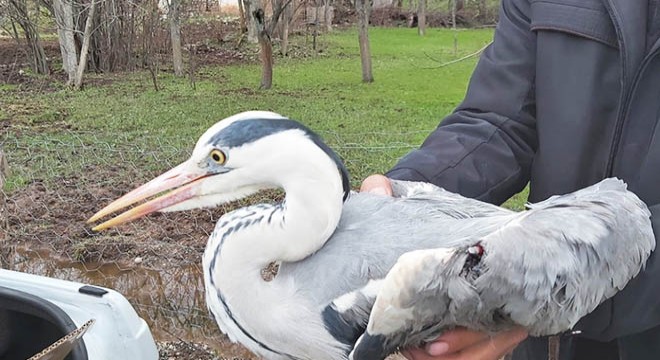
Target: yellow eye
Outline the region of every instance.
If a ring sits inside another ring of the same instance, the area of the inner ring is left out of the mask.
[[[214,149],[210,152],[210,156],[213,161],[218,164],[222,165],[226,162],[226,157],[225,153],[220,150],[216,149]]]

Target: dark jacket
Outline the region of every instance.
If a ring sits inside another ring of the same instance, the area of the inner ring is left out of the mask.
[[[404,157],[387,175],[392,178],[427,181],[464,195],[499,204],[531,183],[529,201],[536,202],[555,194],[571,192],[612,176],[620,177],[651,207],[656,238],[660,231],[660,41],[647,41],[647,2],[635,0],[503,0],[494,42],[483,54],[473,75],[464,101],[426,140],[421,147]],[[660,261],[653,253],[644,271],[621,292],[582,320],[576,327],[584,337],[601,341],[617,340],[622,359],[660,359]],[[638,343],[643,336],[654,341]],[[543,359],[542,355],[518,358]]]

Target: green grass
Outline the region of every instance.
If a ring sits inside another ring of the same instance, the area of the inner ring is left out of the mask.
[[[96,164],[112,164],[117,161],[129,162],[135,167],[157,172],[183,159],[201,133],[217,120],[241,111],[254,109],[271,110],[302,121],[319,133],[346,160],[354,186],[370,173],[386,171],[400,157],[421,143],[430,130],[462,100],[470,74],[476,63],[475,57],[443,68],[438,65],[476,51],[490,41],[493,30],[463,30],[458,32],[458,54],[453,53],[453,31],[444,29],[429,29],[427,36],[419,37],[414,29],[388,28],[371,28],[370,33],[375,83],[362,84],[356,31],[352,30],[323,35],[318,41],[323,53],[304,59],[277,58],[275,66],[273,90],[259,91],[260,68],[258,64],[204,67],[198,70],[195,91],[191,88],[189,80],[176,78],[167,73],[161,73],[158,80],[161,91],[155,91],[147,72],[104,76],[112,82],[101,86],[90,86],[82,92],[62,90],[20,96],[12,86],[0,86],[0,120],[9,118],[12,125],[2,138],[11,163],[16,164],[7,185],[10,191],[25,185],[32,179],[70,175]],[[302,37],[294,39],[294,47],[312,46]],[[518,209],[524,200],[522,195],[508,204]]]

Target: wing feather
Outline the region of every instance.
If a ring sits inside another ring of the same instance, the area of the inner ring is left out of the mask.
[[[360,337],[352,354],[351,359],[382,358],[400,347],[415,345],[458,325],[487,332],[502,331],[518,325],[526,327],[532,335],[550,335],[571,329],[578,320],[625,286],[639,271],[655,246],[649,211],[645,204],[619,180],[607,179],[598,184],[564,196],[556,196],[542,202],[528,206],[529,210],[511,216],[499,217],[497,229],[467,240],[456,246],[408,252],[400,257],[386,277],[372,309],[366,332]]]

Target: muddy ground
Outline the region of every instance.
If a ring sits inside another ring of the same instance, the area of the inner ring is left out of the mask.
[[[10,195],[3,213],[7,217],[3,233],[4,243],[0,252],[0,267],[98,285],[115,289],[128,298],[138,312],[149,324],[155,338],[161,342],[168,341],[165,346],[159,343],[162,359],[202,359],[229,358],[252,359],[250,353],[238,345],[231,344],[219,331],[207,312],[203,298],[202,274],[199,265],[207,238],[222,210],[211,212],[198,211],[163,215],[155,215],[152,219],[99,234],[90,231],[85,219],[111,198],[115,198],[136,185],[131,181],[118,181],[117,186],[109,188],[94,184],[93,176],[102,176],[100,171],[89,171],[86,178],[83,192],[78,178],[60,178],[50,182],[35,181]]]
[[[141,316],[149,323],[155,338],[161,341],[169,341],[167,347],[161,349],[162,359],[198,359],[229,358],[252,359],[250,353],[238,345],[232,344],[222,335],[206,309],[200,262],[207,240],[217,219],[225,212],[242,204],[237,203],[209,211],[202,210],[154,215],[101,233],[92,232],[86,220],[107,203],[139,185],[146,176],[133,168],[118,168],[90,167],[76,176],[55,178],[50,180],[33,179],[26,187],[13,192],[6,199],[0,242],[5,239],[0,256],[0,267],[98,285],[114,289],[126,296]],[[263,193],[251,201],[273,201],[282,197],[278,192]]]

